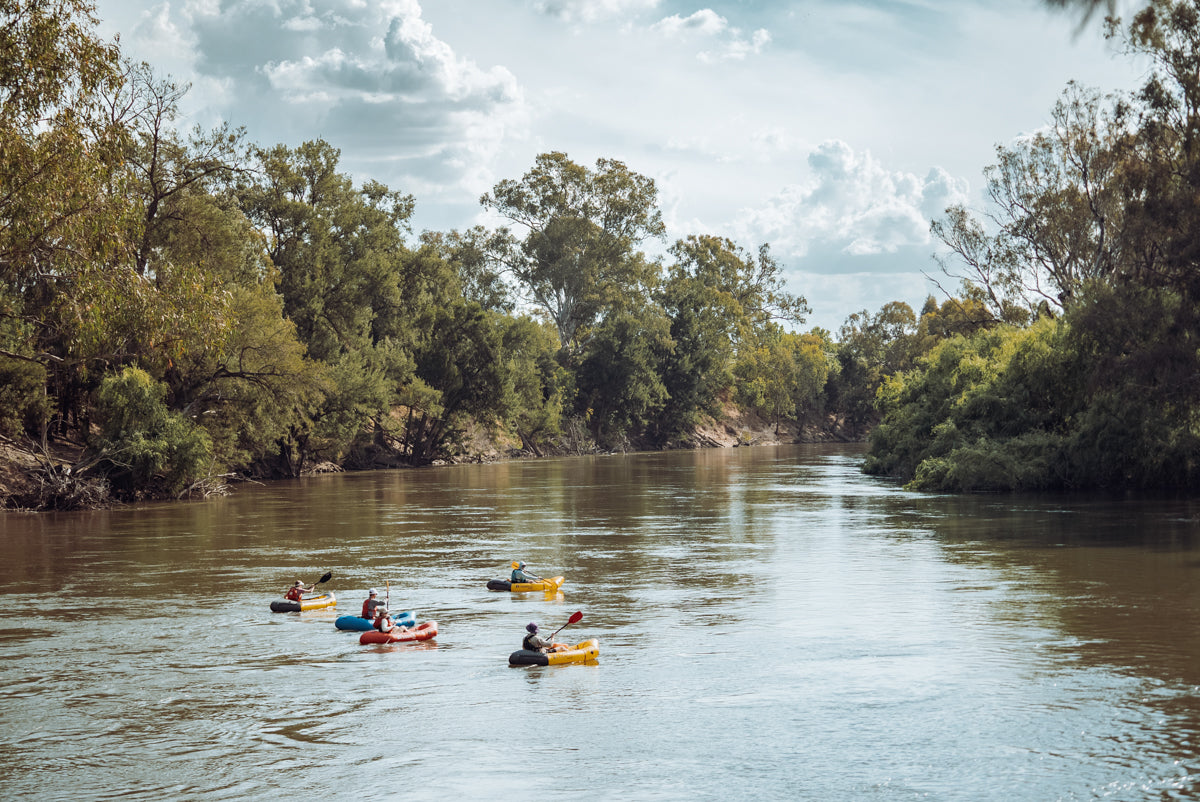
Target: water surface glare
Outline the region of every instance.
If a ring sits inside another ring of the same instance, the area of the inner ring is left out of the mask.
[[[610,799],[1166,800],[1200,799],[1200,502],[1186,500],[991,496],[966,498],[912,494],[858,473],[858,446],[787,446],[612,456],[340,475],[242,488],[225,500],[76,514],[0,514],[0,797],[45,800],[273,799],[302,794],[332,799],[495,798],[518,794],[535,778],[550,792]],[[357,611],[369,585],[384,589],[393,607],[439,622],[436,642],[365,647],[332,625],[337,615]],[[599,639],[600,659],[587,665],[513,668],[506,665],[529,620],[553,631],[578,609],[585,615],[558,640]],[[312,582],[329,570],[338,609],[275,615],[267,607],[296,577]],[[493,594],[485,582],[506,575],[514,558],[543,575],[568,577],[560,596]]]

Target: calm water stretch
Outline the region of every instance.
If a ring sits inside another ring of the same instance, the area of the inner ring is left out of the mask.
[[[570,459],[333,476],[239,488],[230,499],[79,514],[0,516],[0,799],[505,799],[567,794],[605,799],[993,800],[1200,799],[1200,500],[922,496],[858,474],[858,447],[791,446]],[[439,622],[440,635],[430,643],[364,647],[332,624],[338,614],[358,611],[367,587],[388,583],[391,606]],[[513,668],[506,664],[530,620],[556,629],[577,609],[585,615],[558,640],[600,639],[600,659],[591,665]],[[338,609],[275,615],[267,607],[297,578],[313,582],[329,570]],[[525,559],[534,573],[568,577],[560,598],[487,592],[486,580],[507,576],[512,559]]]

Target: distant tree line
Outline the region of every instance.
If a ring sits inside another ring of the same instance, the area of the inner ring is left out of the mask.
[[[770,421],[812,420],[861,434],[872,421],[874,390],[899,357],[888,350],[895,309],[879,320],[857,317],[840,343],[825,331],[795,332],[809,310],[804,298],[785,291],[782,269],[765,245],[751,251],[725,238],[694,234],[670,245],[667,258],[648,258],[644,244],[664,237],[656,185],[617,161],[602,159],[589,169],[556,152],[541,154],[524,177],[499,182],[480,202],[509,222],[500,229],[412,233],[413,197],[371,180],[358,185],[339,168],[340,152],[324,140],[262,148],[231,127],[183,130],[175,123],[187,88],[123,58],[116,44],[100,41],[89,0],[0,0],[0,442],[42,454],[38,497],[15,500],[27,506],[63,507],[123,498],[218,493],[230,477],[287,477],[328,461],[349,468],[424,464],[461,455],[468,426],[506,437],[530,454],[685,445],[699,420],[731,407],[755,411]],[[67,467],[49,457],[71,446],[75,456]]]
[[[809,305],[785,289],[783,272],[765,244],[753,249],[713,235],[687,235],[650,258],[646,245],[665,236],[655,182],[610,159],[586,167],[557,152],[543,153],[522,177],[500,181],[480,202],[508,222],[500,228],[413,234],[414,198],[372,180],[357,184],[339,169],[340,151],[323,140],[262,148],[231,127],[182,130],[175,124],[186,88],[122,57],[116,45],[99,40],[89,0],[0,0],[0,442],[42,454],[37,491],[10,503],[45,508],[98,504],[110,499],[219,493],[231,477],[289,477],[328,461],[349,469],[424,464],[462,456],[472,427],[534,455],[688,446],[699,423],[732,408],[857,437],[873,431],[866,470],[934,490],[1190,485],[1196,483],[1196,395],[1200,374],[1197,250],[1200,246],[1200,86],[1194,76],[1200,32],[1196,2],[1153,2],[1119,35],[1131,51],[1150,55],[1158,67],[1139,93],[1111,98],[1070,85],[1045,131],[999,151],[987,185],[992,203],[983,216],[955,207],[934,228],[946,248],[945,270],[962,284],[940,302],[931,297],[918,313],[900,301],[852,315],[837,333],[801,330]]]

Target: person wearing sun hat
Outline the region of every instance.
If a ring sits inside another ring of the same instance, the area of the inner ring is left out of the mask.
[[[290,601],[298,602],[302,601],[303,593],[314,593],[316,586],[306,587],[301,580],[297,579],[292,588],[289,589],[284,597]]]
[[[374,628],[383,633],[388,633],[396,626],[390,617],[388,609],[382,605],[375,608],[375,613]]]
[[[529,651],[537,651],[543,653],[548,653],[565,648],[564,644],[553,643],[542,638],[538,633],[538,625],[534,622],[530,622],[526,627],[527,633],[522,642],[522,648]]]
[[[510,578],[510,582],[515,583],[531,583],[543,581],[541,578],[525,572],[526,563],[522,561],[515,561],[513,564],[513,570]]]

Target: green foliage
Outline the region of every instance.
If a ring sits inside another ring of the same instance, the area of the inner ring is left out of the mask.
[[[886,378],[910,367],[915,356],[929,349],[938,339],[937,334],[920,333],[914,313],[907,303],[891,301],[873,315],[866,310],[850,315],[841,328],[837,345],[834,351],[837,364],[826,392],[826,406],[844,417],[851,429],[863,428],[876,421],[875,396]],[[935,314],[936,306],[927,313]]]
[[[950,250],[942,263],[944,271],[976,288],[995,320],[1016,324],[1041,302],[1060,310],[1071,306],[1085,282],[1110,281],[1121,273],[1131,255],[1126,230],[1137,225],[1128,215],[1126,201],[1135,191],[1123,162],[1129,149],[1125,105],[1117,104],[1110,112],[1099,93],[1071,83],[1053,109],[1051,126],[1012,145],[997,147],[998,162],[987,169],[987,191],[992,210],[988,218],[995,232],[989,233],[972,213],[960,206],[947,209],[947,218],[933,224],[933,232]],[[966,273],[958,273],[953,263],[966,267]]]
[[[624,447],[631,435],[636,436],[659,414],[667,398],[667,390],[662,381],[660,367],[671,346],[668,321],[657,308],[648,305],[640,308],[630,308],[609,316],[597,328],[588,344],[576,373],[578,385],[577,410],[586,416],[593,436],[599,444],[609,447]]]
[[[646,263],[633,252],[636,245],[646,238],[661,236],[664,230],[654,181],[631,171],[618,160],[598,159],[595,172],[573,162],[564,154],[557,152],[538,155],[534,167],[518,181],[504,179],[480,199],[485,208],[493,209],[527,232],[523,241],[496,242],[496,258],[502,262],[536,305],[555,323],[562,347],[576,353],[584,343],[589,327],[630,292],[653,282],[645,272]]]
[[[794,418],[806,408],[814,405],[825,386],[833,367],[822,338],[814,334],[799,335],[773,330],[764,333],[753,348],[743,347],[733,371],[736,379],[734,398],[741,406],[755,411],[771,422]]]
[[[461,434],[469,417],[487,424],[504,417],[511,384],[507,372],[509,367],[503,352],[504,323],[501,316],[484,311],[478,304],[461,301],[450,307],[434,310],[415,353],[416,375],[424,386],[436,392],[431,402],[413,406],[413,414],[405,434],[405,443],[411,458],[418,463],[428,462],[441,454],[447,446]]]
[[[120,374],[106,377],[100,385],[96,410],[101,429],[97,444],[100,452],[99,461],[113,485],[131,491],[160,482],[170,494],[179,494],[195,481],[206,476],[212,467],[212,443],[206,432],[178,413],[170,412],[164,402],[166,388],[140,369],[127,367]]]
[[[0,356],[0,434],[11,439],[16,439],[28,432],[41,432],[49,420],[53,410],[53,401],[46,393],[46,370],[33,360]]]
[[[873,432],[866,471],[901,477],[916,489],[963,491],[1135,487],[1193,487],[1200,479],[1196,457],[1200,435],[1192,405],[1186,401],[1200,369],[1200,352],[1179,333],[1180,322],[1192,316],[1173,292],[1136,289],[1095,288],[1088,290],[1065,319],[1042,318],[1028,329],[1000,328],[944,341],[912,371],[892,377],[879,393],[884,419]]]
[[[466,300],[475,302],[487,310],[512,313],[515,305],[503,276],[503,266],[495,256],[511,247],[511,236],[504,232],[490,232],[479,225],[464,232],[452,231],[445,234],[438,232],[422,232],[421,239],[422,247],[433,249],[445,263],[452,268],[462,289],[462,295]]]
[[[304,143],[294,150],[281,146],[256,151],[260,178],[239,191],[243,208],[249,219],[266,232],[268,253],[279,272],[285,315],[293,321],[310,357],[334,364],[344,352],[363,349],[390,332],[377,332],[377,319],[404,305],[401,278],[408,251],[403,240],[413,208],[413,199],[372,181],[355,190],[351,179],[337,170],[341,152],[321,140]]]
[[[776,419],[795,414],[798,405],[812,400],[798,398],[794,385],[797,375],[790,344],[777,355],[759,345],[763,340],[775,342],[780,334],[777,321],[800,323],[809,310],[804,299],[786,292],[781,268],[764,245],[755,257],[729,240],[711,236],[693,236],[677,241],[670,251],[675,260],[656,296],[670,320],[671,347],[665,357],[661,371],[667,399],[651,433],[658,442],[669,442],[684,435],[705,413],[716,414],[718,398],[737,383],[737,399]]]
[[[544,443],[560,434],[567,378],[565,369],[560,366],[554,357],[559,344],[554,330],[527,317],[500,319],[503,326],[502,345],[506,371],[505,405],[504,412],[505,421],[519,436],[524,446],[540,456]]]
[[[1136,13],[1125,34],[1114,20],[1108,32],[1133,52],[1149,57],[1154,67],[1139,93],[1108,99],[1071,85],[1055,109],[1051,128],[998,152],[1000,159],[989,175],[992,233],[962,209],[950,210],[948,221],[935,230],[966,269],[968,299],[982,303],[994,318],[1021,322],[1014,309],[1035,320],[1026,330],[1002,328],[946,339],[912,370],[889,378],[878,396],[884,419],[874,433],[866,470],[902,477],[917,488],[952,490],[1056,488],[1194,488],[1198,485],[1196,408],[1200,397],[1200,272],[1200,213],[1195,202],[1200,184],[1200,87],[1194,68],[1200,56],[1200,9],[1194,1],[1155,0]]]
[[[922,488],[929,489],[929,477],[950,477],[952,466],[929,460],[950,460],[995,449],[987,444],[994,440],[1002,443],[1030,432],[1062,434],[1062,405],[1078,395],[1061,345],[1062,323],[1046,318],[1028,329],[1001,327],[980,332],[969,338],[956,336],[938,344],[929,354],[919,359],[917,369],[888,377],[878,393],[883,419],[871,434],[871,452],[863,467],[867,472],[905,478],[924,477]],[[961,470],[946,489],[968,490],[986,488],[968,485]],[[985,459],[968,468],[990,478],[996,466]],[[1045,442],[1044,438],[1033,438],[1016,449],[1027,449],[1030,442]],[[987,478],[986,489],[995,489],[998,481]],[[1009,490],[1021,488],[1014,479]]]

